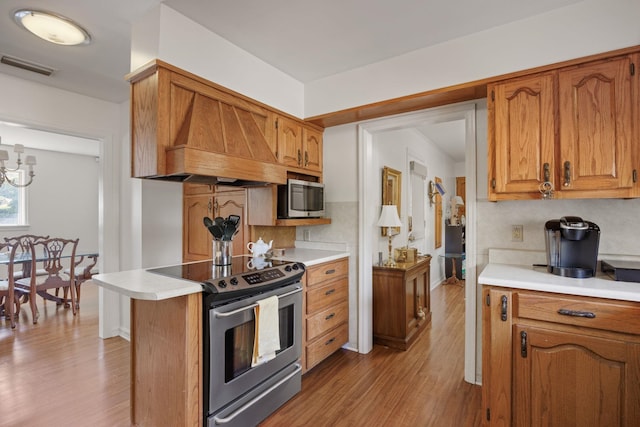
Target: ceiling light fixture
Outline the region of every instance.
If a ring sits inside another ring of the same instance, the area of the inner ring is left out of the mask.
[[[17,155],[16,168],[10,168],[6,167],[4,162],[9,160],[9,153],[5,150],[0,150],[0,186],[6,183],[18,188],[29,186],[33,181],[35,174],[33,169],[36,164],[36,158],[32,155],[27,155],[25,159],[24,163],[28,168],[28,175],[29,179],[27,183],[22,184],[14,178],[13,180],[11,177],[11,172],[17,172],[20,170],[22,163],[21,156],[24,152],[24,146],[20,144],[14,144],[14,151]]]
[[[91,37],[88,32],[79,25],[70,19],[60,15],[38,10],[22,9],[14,12],[14,19],[17,24],[39,37],[45,40],[56,44],[65,45],[72,45],[89,44],[91,41]]]

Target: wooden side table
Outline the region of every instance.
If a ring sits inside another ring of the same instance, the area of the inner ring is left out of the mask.
[[[383,345],[402,350],[407,350],[418,336],[421,331],[429,322],[431,318],[430,303],[430,268],[431,256],[419,257],[414,263],[397,263],[395,267],[373,266],[373,325],[374,343]]]

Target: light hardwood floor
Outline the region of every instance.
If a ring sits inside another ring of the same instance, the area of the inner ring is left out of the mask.
[[[29,305],[23,305],[15,331],[11,329],[9,322],[3,318],[0,322],[0,426],[54,426],[92,426],[129,426],[130,352],[129,342],[119,337],[103,340],[98,337],[98,309],[97,286],[86,282],[82,286],[81,306],[77,315],[73,316],[71,309],[66,309],[50,301],[37,300],[40,313],[38,324],[33,325]]]
[[[464,427],[480,425],[481,406],[480,387],[463,382],[464,301],[463,288],[456,286],[440,286],[432,292],[432,322],[407,353],[376,346],[368,356],[341,350],[303,376],[302,392],[262,423],[262,427],[281,426],[448,426]],[[129,426],[130,344],[120,337],[103,340],[97,337],[98,325],[97,287],[87,282],[83,286],[81,308],[77,316],[73,316],[70,310],[39,299],[40,317],[38,325],[32,325],[28,307],[23,307],[16,330],[12,331],[7,320],[0,320],[0,426]]]
[[[342,349],[303,376],[302,391],[261,424],[261,427],[294,426],[401,426],[465,427],[481,425],[481,387],[464,382],[464,288],[459,286],[443,286],[438,287],[431,293],[432,321],[409,350],[405,352],[374,345],[374,349],[367,356]]]

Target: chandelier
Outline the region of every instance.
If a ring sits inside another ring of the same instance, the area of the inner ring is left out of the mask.
[[[24,153],[24,146],[20,144],[14,144],[14,152],[18,155],[15,168],[9,168],[5,166],[5,161],[9,161],[9,153],[5,150],[0,150],[0,186],[2,186],[5,182],[17,188],[25,187],[31,184],[35,175],[33,170],[33,166],[36,165],[36,160],[35,156],[31,155],[26,156],[24,164],[28,166],[28,174],[29,178],[28,182],[21,184],[14,179],[10,179],[8,175],[9,173],[18,171],[23,163],[21,159],[21,154]]]

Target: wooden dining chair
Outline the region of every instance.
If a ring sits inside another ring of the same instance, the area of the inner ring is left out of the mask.
[[[75,265],[75,269],[74,273],[75,277],[76,300],[78,308],[79,308],[81,292],[81,284],[90,279],[91,279],[92,275],[97,273],[94,269],[97,263],[98,254],[92,254],[90,255],[78,255],[78,259]],[[66,301],[69,289],[68,288],[64,288],[63,297]],[[69,274],[70,269],[65,269],[65,273]],[[87,263],[83,265],[86,257],[88,259]],[[57,297],[59,293],[57,288],[55,294]]]
[[[20,300],[19,296],[20,292],[15,290],[14,275],[14,259],[17,247],[6,243],[0,243],[0,252],[4,253],[8,256],[9,262],[7,265],[7,278],[0,280],[0,306],[4,306],[3,313],[6,318],[10,319],[11,329],[15,328],[17,314],[20,310]]]
[[[69,303],[75,316],[78,307],[76,299],[75,284],[75,269],[70,267],[68,275],[63,271],[76,263],[75,256],[79,239],[74,240],[59,238],[53,238],[35,242],[29,244],[32,259],[37,261],[31,263],[31,273],[29,277],[15,281],[15,288],[29,292],[29,301],[34,323],[36,323],[39,315],[36,303],[36,296],[40,295],[43,299],[54,301],[57,305]],[[49,294],[46,290],[66,287],[70,288],[70,299],[62,298]],[[47,273],[43,275],[36,275],[37,264]]]
[[[42,236],[30,234],[26,234],[22,235],[10,237],[5,237],[4,240],[6,243],[17,246],[16,252],[22,252],[26,253],[30,251],[29,243],[34,243],[40,241],[49,239],[50,235]],[[14,276],[15,280],[30,276],[29,275],[29,271],[25,271],[24,269],[30,269],[30,263],[23,263],[22,268],[14,270]],[[37,269],[37,273],[44,274],[45,272],[41,270],[39,272]]]

